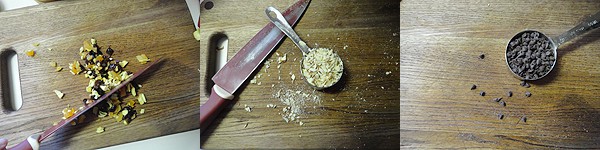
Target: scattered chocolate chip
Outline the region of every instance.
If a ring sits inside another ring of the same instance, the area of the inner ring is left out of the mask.
[[[498,114],[498,119],[502,120],[504,117],[505,116],[501,113]]]
[[[500,102],[502,99],[502,97],[498,98],[494,98],[493,100],[496,102]]]
[[[474,83],[471,88],[471,90],[473,90],[477,88],[477,87]]]
[[[479,55],[480,60],[481,59],[484,59],[485,58],[485,54],[481,53],[483,54]]]
[[[525,96],[530,97],[532,94],[531,93],[527,91],[526,93],[525,91]]]
[[[483,91],[481,91],[480,94],[481,96],[485,96],[485,92]]]
[[[512,91],[508,91],[507,95],[508,97],[512,97],[513,94]]]
[[[522,116],[524,117],[521,117],[520,121],[522,122],[526,122],[527,121],[527,117],[526,116]]]
[[[506,105],[505,101],[500,101],[499,104],[504,107],[505,105],[506,107]]]

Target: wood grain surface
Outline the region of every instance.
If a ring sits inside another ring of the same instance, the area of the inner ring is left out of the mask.
[[[392,0],[362,1],[315,0],[311,2],[306,12],[295,27],[296,32],[311,47],[324,47],[331,48],[340,55],[344,63],[345,71],[341,83],[324,91],[315,91],[302,81],[299,64],[302,57],[301,51],[287,38],[267,58],[270,63],[269,68],[264,65],[260,66],[253,76],[262,76],[256,79],[257,84],[247,84],[242,86],[243,90],[239,90],[233,103],[224,110],[206,131],[202,131],[201,146],[208,149],[240,149],[244,148],[267,149],[300,148],[368,148],[399,148],[399,142],[399,26],[399,2]],[[262,28],[269,22],[264,12],[266,6],[273,6],[282,11],[294,3],[294,0],[239,1],[235,0],[214,1],[214,6],[211,10],[201,9],[201,72],[201,104],[208,100],[209,90],[211,59],[211,41],[225,35],[229,39],[228,58],[230,58],[242,47]],[[286,123],[282,118],[283,108],[287,106],[276,95],[279,91],[297,96],[292,101],[306,101],[299,119],[303,124],[293,121]],[[281,68],[277,69],[277,59],[287,53],[287,62],[281,64]],[[315,103],[300,95],[305,94],[311,98],[316,97],[320,103]],[[267,104],[275,104],[277,108],[268,108]],[[245,110],[246,105],[253,108],[251,112]],[[291,81],[291,74],[295,74],[296,80]]]
[[[594,14],[600,10],[600,2],[579,0],[573,1],[556,1],[552,0],[532,1],[441,1],[405,0],[400,3],[400,31],[401,45],[400,72],[401,148],[422,149],[472,148],[519,149],[600,149],[600,98],[600,71],[598,59],[600,55],[600,31],[594,30],[561,46],[558,50],[558,58],[557,65],[550,75],[539,81],[531,82],[531,88],[526,88],[519,85],[520,81],[511,74],[505,62],[505,46],[514,34],[526,29],[532,29],[540,31],[551,37],[557,36],[578,24],[589,15]],[[491,100],[501,96],[506,103],[504,107]],[[478,86],[476,90],[469,90],[474,83]],[[511,98],[506,95],[508,91],[515,93]],[[532,93],[532,97],[524,97],[527,91]],[[486,91],[486,96],[479,96],[480,91]],[[505,116],[502,120],[496,116],[501,113]],[[522,116],[527,118],[526,122],[519,121]],[[477,58],[481,54],[486,54],[484,59]]]
[[[146,0],[127,1],[113,0],[103,1],[79,0],[77,1],[59,1],[0,13],[2,24],[0,28],[0,48],[3,52],[14,50],[18,55],[23,101],[23,107],[17,111],[11,111],[6,104],[0,108],[0,137],[10,139],[9,147],[22,141],[32,134],[40,133],[62,117],[61,110],[69,105],[76,108],[82,106],[82,99],[90,96],[84,91],[89,80],[82,75],[75,76],[69,73],[68,64],[80,59],[78,53],[83,41],[95,37],[103,50],[109,46],[115,50],[114,58],[131,62],[125,70],[136,71],[144,66],[136,61],[135,55],[146,54],[152,61],[160,57],[164,59],[150,72],[139,77],[136,81],[144,86],[138,91],[146,95],[148,103],[135,108],[139,110],[143,107],[146,111],[128,125],[116,121],[112,118],[95,118],[88,114],[88,122],[74,126],[67,126],[57,132],[41,144],[41,149],[92,149],[186,131],[198,129],[199,81],[199,56],[198,46],[191,33],[195,30],[185,1],[168,1]],[[57,73],[49,64],[52,60],[65,69]],[[52,90],[59,90],[66,94],[63,99],[59,99]],[[27,50],[36,50],[35,57],[28,57],[23,53]],[[96,127],[106,127],[105,133],[96,134]],[[39,42],[38,47],[32,45]],[[46,49],[53,48],[52,52]]]

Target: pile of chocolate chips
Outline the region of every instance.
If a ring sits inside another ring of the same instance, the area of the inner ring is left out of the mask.
[[[556,55],[554,53],[553,47],[551,42],[550,42],[549,38],[538,32],[534,31],[527,31],[521,33],[511,40],[508,46],[506,54],[506,58],[509,66],[512,72],[521,77],[525,79],[536,79],[544,76],[550,72],[554,64]]]

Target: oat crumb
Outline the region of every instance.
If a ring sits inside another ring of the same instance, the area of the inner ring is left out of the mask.
[[[248,112],[252,112],[252,108],[245,104],[245,110]]]

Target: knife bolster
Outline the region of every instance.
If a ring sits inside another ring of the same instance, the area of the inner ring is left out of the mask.
[[[227,100],[231,100],[235,97],[233,95],[225,90],[219,86],[215,84],[213,87],[213,89],[217,95],[218,95],[222,98],[226,99]]]

